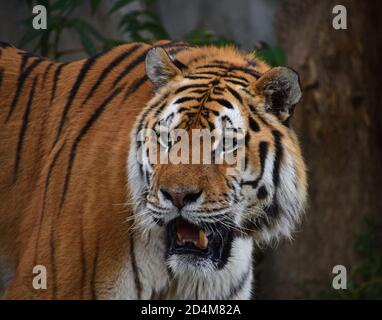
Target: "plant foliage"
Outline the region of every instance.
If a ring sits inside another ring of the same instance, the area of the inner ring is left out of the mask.
[[[306,298],[335,299],[381,299],[382,295],[382,224],[374,221],[365,220],[363,231],[356,235],[353,245],[354,252],[358,258],[358,263],[350,268],[347,275],[347,289],[341,290],[336,290],[332,288],[331,279],[309,279],[304,281],[298,285],[302,297]]]
[[[162,39],[169,39],[170,37],[155,10],[155,0],[115,0],[107,14],[118,18],[118,26],[122,39],[112,39],[105,36],[102,31],[95,27],[91,20],[87,20],[76,15],[76,10],[87,4],[90,16],[94,16],[102,7],[105,0],[92,0],[88,1],[80,0],[18,0],[25,3],[30,8],[36,4],[44,5],[47,9],[48,30],[36,30],[29,27],[32,23],[33,15],[23,21],[28,27],[18,46],[31,45],[33,51],[54,59],[58,59],[67,54],[79,52],[84,52],[88,55],[92,55],[98,52],[129,41],[136,42],[146,42],[150,43]],[[199,46],[204,45],[213,45],[217,46],[232,45],[238,46],[235,42],[217,35],[213,31],[198,27],[186,35],[183,40],[193,45]],[[256,55],[265,61],[271,66],[285,65],[286,60],[284,51],[280,48],[273,48],[267,46],[256,49]],[[64,32],[76,33],[81,44],[81,48],[75,48],[68,50],[60,50],[60,42]]]

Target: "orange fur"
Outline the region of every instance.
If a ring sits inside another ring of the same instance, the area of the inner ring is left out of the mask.
[[[81,72],[91,60],[87,59],[64,64],[35,57],[15,48],[4,45],[0,50],[0,168],[0,269],[11,271],[14,275],[4,296],[10,299],[94,299],[105,293],[117,281],[116,274],[125,261],[129,259],[131,239],[130,224],[125,221],[133,212],[129,204],[126,170],[131,135],[136,119],[153,95],[152,86],[145,76],[144,55],[152,46],[144,44],[127,44],[112,49],[93,59],[89,69],[76,88],[76,82]],[[174,55],[191,69],[215,59],[223,59],[239,66],[244,65],[254,55],[244,55],[235,49],[207,47],[175,51],[183,46],[164,41],[159,44],[166,46],[167,51],[174,49]],[[295,136],[270,116],[269,121],[280,130],[285,138],[283,143],[298,160],[300,192],[305,192],[305,168]],[[33,277],[32,270],[35,265],[47,266],[48,290],[35,290],[32,286]],[[103,79],[90,98],[85,101],[99,77],[114,59],[130,49],[132,54],[119,62]],[[169,179],[169,173],[177,168],[162,169],[167,184],[184,183],[184,178]],[[272,144],[271,130],[262,125],[260,135]],[[209,169],[203,168],[211,180],[202,182],[215,188],[217,183]],[[254,70],[262,74],[270,68],[259,60]],[[258,150],[254,148],[250,157],[255,166],[259,166]],[[116,83],[118,76],[130,67],[130,71]],[[193,168],[189,174],[189,179],[196,175]],[[20,91],[17,100],[13,105],[18,87]],[[261,97],[257,97],[259,104],[264,103]],[[243,72],[242,77],[251,78]],[[149,113],[149,119],[153,120],[153,115]]]

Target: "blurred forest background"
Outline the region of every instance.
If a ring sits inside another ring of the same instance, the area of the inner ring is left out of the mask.
[[[332,26],[332,10],[338,1],[326,0],[190,0],[186,1],[172,0],[18,0],[14,1],[0,0],[0,39],[41,55],[65,61],[81,58],[124,42],[133,41],[151,42],[158,39],[181,39],[197,45],[210,44],[220,45],[233,44],[245,50],[254,50],[272,66],[288,65],[300,73],[304,97],[296,109],[293,124],[300,138],[309,170],[309,208],[303,223],[298,229],[293,242],[282,241],[277,247],[258,250],[256,257],[256,286],[254,299],[339,298],[349,299],[382,298],[382,89],[381,57],[382,47],[382,4],[377,0],[342,0],[348,15],[347,30],[335,30]],[[35,3],[45,5],[48,10],[48,30],[37,31],[32,28],[32,7]],[[334,265],[343,265],[347,268],[348,290],[333,290],[332,285]]]

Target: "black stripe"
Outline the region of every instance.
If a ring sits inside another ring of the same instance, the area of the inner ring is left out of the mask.
[[[181,70],[183,70],[187,69],[187,66],[177,59],[173,58],[171,58],[171,60],[176,67]]]
[[[219,270],[223,269],[226,264],[231,256],[231,252],[233,240],[233,233],[229,233],[227,237],[227,245],[223,246],[223,247],[221,250],[221,259],[217,261],[216,268]],[[234,188],[235,190],[235,186],[233,183],[232,185]],[[234,193],[234,194],[236,198],[236,193]]]
[[[257,64],[256,60],[250,60],[247,62],[247,66],[252,67],[256,67],[257,65]]]
[[[240,71],[244,73],[248,74],[256,78],[257,80],[260,76],[261,78],[261,73],[257,72],[259,71],[249,69],[244,67],[235,66],[231,66],[229,69],[229,71]]]
[[[22,56],[34,57],[37,58],[45,60],[47,60],[39,55],[33,53],[22,51],[19,50],[18,54]]]
[[[137,293],[137,299],[139,300],[141,299],[142,289],[142,285],[139,276],[139,271],[137,266],[135,254],[134,249],[134,239],[133,234],[130,233],[130,255],[132,266],[133,273],[134,277],[135,285]]]
[[[191,75],[191,76],[196,75],[196,76],[211,75],[222,77],[226,76],[225,75],[225,73],[222,73],[210,71],[202,71],[200,72],[193,72]]]
[[[37,239],[35,249],[35,254],[34,265],[38,265],[37,256],[37,251],[38,245],[40,242],[40,235],[43,222],[45,213],[46,202],[46,198],[49,186],[50,178],[54,167],[60,155],[62,150],[64,149],[65,143],[66,142],[64,142],[59,149],[55,155],[49,167],[47,175],[45,181],[45,186],[44,190],[42,208],[40,214],[38,228]]]
[[[260,77],[261,75],[258,71],[249,69],[244,67],[232,65],[233,64],[227,65],[225,61],[215,60],[214,63],[213,63],[198,67],[199,68],[218,68],[225,69],[228,71],[240,71],[244,73],[248,74],[256,78],[256,79]]]
[[[87,265],[85,249],[85,242],[83,230],[84,230],[83,225],[84,214],[80,214],[79,217],[80,221],[79,225],[80,231],[80,249],[81,269],[80,288],[81,299],[83,299],[85,286],[86,277],[87,269],[88,269]]]
[[[33,57],[34,56],[30,56],[28,55],[22,54],[21,57],[21,62],[19,72],[21,76],[22,71],[23,72],[26,65],[29,59]]]
[[[219,86],[213,88],[214,93],[221,94],[224,92],[224,88],[222,87],[217,87]]]
[[[3,48],[14,47],[8,43],[1,41],[0,42],[0,48]]]
[[[251,275],[251,269],[248,269],[236,285],[231,287],[229,295],[227,297],[223,297],[223,300],[230,300],[234,299],[241,289],[242,289],[250,275]]]
[[[183,51],[188,50],[191,48],[187,46],[180,46],[169,50],[168,53],[171,55],[175,55]]]
[[[57,281],[57,276],[56,255],[55,257],[56,249],[56,237],[57,233],[56,229],[57,223],[57,217],[55,213],[53,211],[52,215],[52,219],[50,229],[50,253],[51,271],[50,271],[52,278],[51,284],[52,290],[52,300],[56,299],[58,290]]]
[[[43,208],[47,207],[46,206],[46,196],[48,191],[51,175],[54,167],[61,153],[65,146],[66,142],[64,142],[59,149],[55,155],[49,167],[47,176],[45,182],[44,194],[43,199]],[[40,220],[40,225],[42,222],[42,217]]]
[[[135,79],[133,83],[129,86],[124,96],[123,100],[125,100],[133,93],[139,90],[139,89],[148,79],[147,75],[145,75],[140,78]]]
[[[162,218],[154,217],[152,217],[152,219],[154,222],[155,223],[159,226],[163,226],[164,224],[164,222]]]
[[[246,88],[241,88],[241,90],[249,95],[251,95],[251,92]]]
[[[138,134],[143,128],[143,126],[147,116],[151,113],[150,112],[158,108],[158,110],[163,108],[166,105],[168,96],[169,96],[169,93],[167,93],[153,106],[150,108],[146,108],[146,109],[140,119],[137,129],[136,133]]]
[[[82,128],[80,132],[72,146],[69,156],[69,159],[64,183],[63,192],[60,203],[60,209],[62,208],[69,185],[72,167],[75,159],[76,153],[77,148],[81,140],[86,134],[111,101],[121,92],[122,88],[119,87],[111,93],[94,112],[91,116],[87,122]]]
[[[99,252],[99,238],[98,236],[96,242],[95,247],[95,251],[93,259],[93,264],[91,281],[91,285],[92,299],[97,300],[98,298],[97,290],[96,286],[97,274],[97,268]]]
[[[257,79],[261,77],[262,75],[261,73],[257,71],[244,68],[240,68],[237,70],[239,70],[256,78]]]
[[[30,91],[27,104],[24,113],[22,121],[22,125],[19,132],[18,142],[16,152],[14,170],[14,180],[16,180],[20,163],[23,144],[26,132],[27,131],[30,112],[32,106],[36,83],[37,82],[37,78],[36,76],[33,80]]]
[[[204,108],[206,109],[210,112],[214,114],[215,116],[219,116],[220,114],[220,112],[213,109],[208,108]],[[191,108],[196,108],[194,107],[199,108],[199,106],[196,106],[192,107],[188,107]]]
[[[201,94],[206,94],[208,91],[205,89],[194,89],[196,90],[192,90],[188,93],[192,94],[190,93]]]
[[[232,80],[232,79],[245,82],[248,84],[248,82],[247,78],[240,76],[236,74],[230,74],[228,78],[228,79]]]
[[[178,115],[179,114],[185,111],[189,111],[190,108],[188,107],[180,107],[177,111]]]
[[[248,148],[249,148],[250,136],[249,132],[246,132],[245,137],[245,147]],[[246,161],[245,166],[247,166],[247,162]],[[247,160],[247,155],[246,158]]]
[[[233,105],[227,100],[225,99],[215,99],[214,101],[229,109],[234,109]]]
[[[229,66],[221,64],[207,64],[205,65],[198,66],[194,69],[214,68],[227,69],[231,68]]]
[[[5,69],[1,67],[0,70],[0,86],[1,88],[3,78],[4,70]]]
[[[146,181],[146,185],[149,187],[150,187],[150,183],[151,185],[150,180],[150,179],[148,171],[144,170],[144,176]]]
[[[23,55],[22,57],[22,61],[20,67],[20,71],[19,69],[20,74],[18,79],[16,91],[11,104],[10,107],[6,120],[6,122],[9,120],[16,106],[19,99],[26,80],[31,72],[43,61],[45,60],[38,58],[33,61],[30,66],[29,66],[23,71],[24,67],[26,64],[28,59],[33,58],[27,55]]]
[[[249,116],[249,126],[251,130],[255,132],[259,132],[260,130],[258,123],[254,120],[252,116]]]
[[[271,128],[273,127],[267,122],[267,121],[257,110],[255,106],[251,105],[249,105],[249,108],[252,113],[253,113],[260,119],[261,123],[262,123],[267,126]]]
[[[160,45],[153,45],[153,49],[155,47],[168,48],[172,47],[176,47],[180,41],[170,40],[172,41],[168,40],[163,40],[168,42],[165,43]]]
[[[113,83],[113,87],[117,86],[118,83],[134,68],[141,63],[143,63],[146,57],[146,55],[148,51],[148,49],[145,49],[143,53],[141,54],[128,65],[126,67],[118,76],[114,81]]]
[[[233,125],[233,123],[231,119],[231,118],[226,115],[223,115],[221,118],[221,119],[223,122],[227,122],[231,125]]]
[[[263,175],[265,167],[265,163],[268,150],[268,143],[263,141],[259,143],[259,153],[261,169],[261,176]]]
[[[52,278],[51,284],[52,290],[52,299],[56,299],[58,291],[57,280],[57,274],[56,257],[55,255],[56,251],[57,219],[57,215],[53,211],[51,215],[52,218],[50,228],[50,253],[51,271],[50,271]],[[45,210],[46,202],[46,196],[48,189],[49,183],[53,169],[61,153],[65,146],[66,142],[64,142],[56,154],[49,168],[45,186],[44,195],[43,206],[43,210]]]
[[[186,85],[178,88],[177,89],[174,93],[175,94],[177,94],[186,90],[193,88],[206,88],[204,89],[208,90],[207,84],[188,84],[190,85]]]
[[[66,64],[67,63],[62,63],[64,64],[60,64],[56,69],[54,73],[52,88],[50,101],[50,105],[52,105],[54,99],[58,81],[59,81],[59,77],[61,73],[63,68]]]
[[[204,119],[207,121],[209,128],[210,131],[213,131],[215,128],[215,126],[213,122],[207,119]]]
[[[185,42],[181,41],[170,41],[162,45],[159,45],[159,47],[164,48],[181,47],[191,47],[190,45]]]
[[[269,217],[274,218],[275,218],[279,215],[280,211],[279,210],[279,206],[276,197],[274,197],[272,204],[268,206],[263,209]],[[268,221],[269,220],[266,220],[268,223],[267,224],[268,227],[270,222],[272,222],[272,220]]]
[[[47,76],[52,66],[56,64],[54,62],[50,62],[46,68],[43,74],[41,85],[42,83],[42,86],[44,86],[46,81]]]
[[[242,104],[243,102],[243,100],[239,93],[235,90],[229,86],[228,85],[226,86],[228,91]]]
[[[272,133],[274,138],[275,148],[274,164],[273,169],[273,183],[276,188],[279,184],[279,180],[280,178],[279,173],[280,169],[280,165],[283,154],[283,150],[282,146],[281,141],[282,136],[280,132],[276,130],[273,130]]]
[[[206,76],[199,76],[188,75],[184,76],[184,78],[192,80],[197,80],[206,79],[210,80],[213,78]]]
[[[174,104],[178,104],[193,100],[197,100],[197,98],[195,97],[180,97],[182,98],[178,98],[174,103]]]
[[[104,53],[100,53],[86,60],[78,74],[75,82],[71,89],[66,103],[63,110],[58,128],[56,134],[52,148],[54,147],[58,140],[65,123],[67,119],[67,115],[72,104],[87,74],[91,68],[96,62]]]
[[[223,65],[227,63],[227,61],[216,59],[215,59],[211,62],[218,64],[223,64]]]
[[[256,188],[263,175],[265,167],[265,163],[268,151],[268,143],[264,141],[263,141],[259,143],[259,148],[260,168],[260,173],[258,177],[255,180],[251,181],[244,181],[240,184],[243,185],[249,185],[253,187],[251,188]]]
[[[227,82],[234,83],[232,84],[240,85],[245,87],[249,85],[249,83],[247,82],[237,80],[231,79],[223,79]]]
[[[116,56],[102,72],[98,78],[96,82],[92,87],[84,101],[84,104],[91,98],[96,90],[99,86],[112,70],[116,68],[119,64],[126,59],[133,53],[141,47],[141,45],[137,44],[130,48],[126,51],[121,53],[120,55]]]
[[[141,164],[139,164],[139,172],[141,177],[143,177],[143,173],[144,175],[143,170],[143,165]]]
[[[192,111],[194,109],[198,109],[194,111],[198,111],[200,109],[200,105],[198,103],[197,105],[193,105],[179,108],[182,109]],[[169,113],[173,116],[171,118],[175,117],[174,116],[174,112]],[[166,119],[167,121],[168,116]]]

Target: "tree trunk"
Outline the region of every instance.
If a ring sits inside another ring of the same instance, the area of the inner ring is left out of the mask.
[[[327,281],[322,284],[327,289],[331,289],[332,270],[335,265],[345,265],[348,275],[352,274],[358,258],[353,249],[354,234],[360,231],[364,217],[380,217],[382,213],[381,175],[382,157],[382,102],[382,68],[380,55],[382,47],[382,7],[380,1],[374,0],[365,1],[351,0],[341,2],[347,9],[347,30],[335,30],[332,26],[332,9],[339,2],[330,0],[314,1],[286,0],[281,3],[276,19],[276,27],[282,47],[287,51],[288,65],[300,73],[303,90],[303,101],[297,106],[293,124],[302,142],[302,147],[308,166],[310,204],[306,217],[291,243],[283,242],[275,249],[267,251],[258,268],[259,276],[255,298],[317,298],[317,292],[309,296],[303,295],[298,286],[309,280]]]

